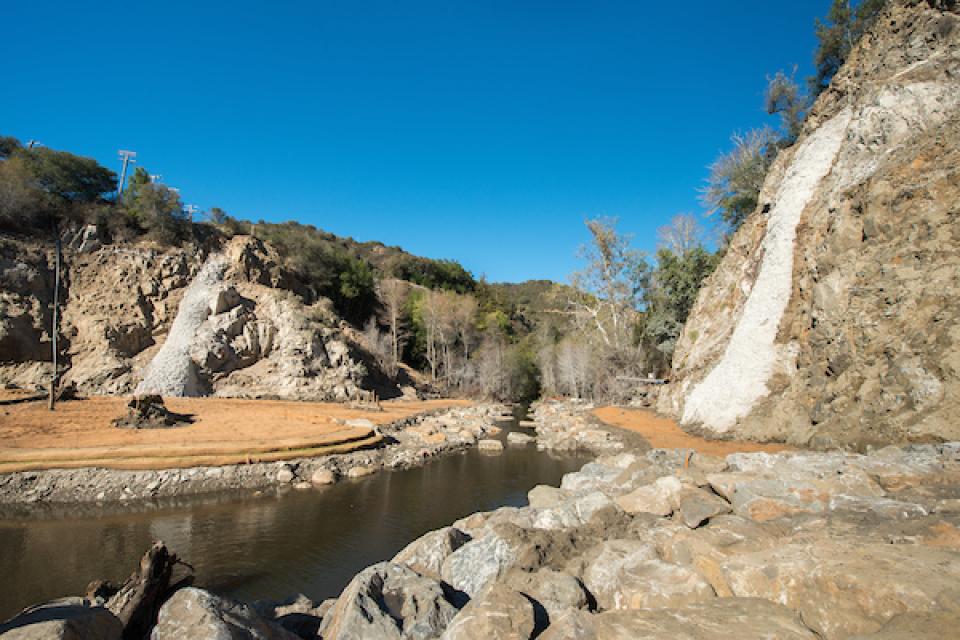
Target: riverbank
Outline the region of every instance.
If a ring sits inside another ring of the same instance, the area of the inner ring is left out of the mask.
[[[98,467],[34,470],[0,474],[0,503],[7,512],[19,505],[34,506],[41,504],[109,502],[164,498],[234,490],[280,491],[291,488],[308,489],[315,485],[327,485],[346,477],[361,477],[383,469],[410,468],[439,455],[463,450],[497,429],[492,422],[506,410],[500,405],[451,406],[440,403],[408,405],[394,404],[385,412],[365,412],[365,418],[345,418],[358,412],[344,407],[334,408],[306,403],[282,403],[286,412],[307,411],[331,433],[348,429],[375,433],[375,438],[332,443],[326,455],[302,455],[303,451],[295,447],[278,453],[284,460],[257,463],[255,453],[245,463],[192,465],[181,468],[129,470]],[[260,423],[255,412],[247,412],[246,424],[259,427],[261,439],[267,434],[283,437],[268,422]],[[133,434],[141,438],[190,437],[177,434],[182,429],[166,429]],[[201,423],[189,426],[197,432],[205,433]],[[221,415],[210,419],[228,424]],[[126,438],[128,430],[113,429]],[[251,410],[259,401],[229,401],[251,403]],[[346,446],[346,452],[337,452],[337,446]],[[175,411],[181,408],[174,403],[169,403]]]
[[[283,602],[244,605],[200,589],[180,589],[162,606],[151,638],[235,636],[253,632],[267,638],[524,638],[548,640],[707,637],[834,639],[880,637],[942,638],[960,619],[960,444],[890,446],[865,455],[840,452],[752,452],[713,456],[688,449],[633,448],[630,432],[601,426],[589,406],[572,403],[540,404],[534,411],[538,447],[564,449],[576,443],[603,453],[555,486],[539,485],[528,492],[527,505],[475,513],[418,538],[394,556],[357,573],[337,598],[318,603],[300,595]],[[103,615],[95,599],[84,615]]]

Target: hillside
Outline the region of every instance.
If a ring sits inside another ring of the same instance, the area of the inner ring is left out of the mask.
[[[722,437],[784,440],[817,447],[858,446],[905,440],[956,439],[960,434],[956,420],[960,399],[960,343],[957,275],[960,271],[957,207],[960,194],[960,22],[954,2],[892,2],[812,108],[799,141],[778,157],[764,184],[758,208],[734,236],[720,265],[701,291],[674,353],[671,385],[660,398],[659,410],[680,418],[685,426]]]
[[[289,398],[345,401],[367,398],[370,390],[391,386],[370,355],[348,337],[349,327],[340,320],[328,299],[297,295],[305,286],[286,268],[275,249],[250,236],[237,236],[211,248],[163,248],[147,243],[131,243],[80,250],[69,244],[66,250],[59,352],[64,366],[63,385],[75,385],[82,393],[131,393],[152,371],[153,377],[141,390],[186,396],[206,395]],[[28,241],[6,239],[0,246],[0,382],[25,387],[48,387],[50,379],[52,269],[53,251]]]

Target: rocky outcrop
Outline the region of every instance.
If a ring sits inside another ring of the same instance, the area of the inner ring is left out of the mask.
[[[960,264],[956,205],[960,189],[960,15],[942,3],[899,0],[889,6],[812,109],[799,142],[779,155],[764,184],[758,210],[735,234],[717,271],[706,281],[676,348],[670,385],[661,390],[658,409],[678,417],[686,427],[725,437],[783,440],[823,448],[960,437],[956,416],[960,405],[960,336],[955,329],[960,312],[957,276]]]
[[[274,249],[249,236],[236,236],[212,253],[183,249],[158,250],[148,245],[85,245],[83,250],[66,245],[60,344],[65,368],[62,381],[88,394],[119,394],[133,391],[178,396],[210,395],[343,401],[370,399],[374,374],[380,384],[385,379],[372,358],[349,337],[350,331],[337,317],[329,300],[313,298],[284,267]],[[50,384],[50,304],[52,300],[52,252],[12,240],[0,244],[0,381],[28,388]]]

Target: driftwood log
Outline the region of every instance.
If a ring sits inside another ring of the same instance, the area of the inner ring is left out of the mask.
[[[157,541],[142,557],[139,567],[124,584],[117,588],[108,588],[103,585],[98,585],[101,594],[112,592],[105,605],[120,621],[124,626],[123,639],[128,640],[140,640],[146,637],[156,622],[158,612],[163,603],[178,589],[193,583],[192,567],[181,561],[167,549],[164,543]],[[178,565],[192,571],[184,572],[178,569]]]

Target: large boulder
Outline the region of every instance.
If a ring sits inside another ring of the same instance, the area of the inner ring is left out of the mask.
[[[540,636],[540,640],[717,640],[723,638],[735,638],[739,640],[816,640],[817,636],[805,627],[797,615],[785,607],[760,599],[732,598],[718,598],[707,602],[692,604],[680,608],[647,610],[613,611],[593,615],[582,611],[572,611],[554,623]]]
[[[494,532],[490,533],[463,546],[450,555],[443,563],[441,573],[443,579],[457,589],[473,596],[477,594],[485,587],[500,576],[517,558],[517,549],[508,540]]]
[[[8,622],[0,625],[0,637],[4,640],[120,640],[123,630],[123,625],[110,611],[101,607],[91,607],[81,598],[64,598],[26,609]]]
[[[683,486],[679,479],[673,476],[665,476],[657,479],[651,484],[639,488],[616,499],[617,504],[625,511],[630,514],[643,513],[649,513],[660,516],[668,516],[673,512],[677,505],[680,494],[683,490]]]
[[[371,566],[356,575],[324,618],[319,631],[320,637],[341,640],[396,640],[437,638],[458,612],[441,583],[436,580],[423,576],[403,565],[385,562]]]
[[[443,563],[447,558],[470,540],[470,536],[454,527],[446,527],[439,530],[428,533],[411,543],[397,554],[391,561],[396,564],[403,564],[424,575],[435,578],[440,579]]]
[[[451,622],[441,637],[445,640],[526,640],[532,637],[536,627],[534,606],[530,600],[522,594],[501,584],[495,584],[481,595],[469,602]]]
[[[779,545],[768,550],[734,556],[722,564],[722,572],[734,595],[744,597],[758,597],[780,602],[801,614],[804,622],[821,636],[828,639],[875,632],[892,617],[900,613],[960,612],[960,553],[917,545],[900,545],[824,540],[816,543]]]
[[[537,605],[541,606],[549,621],[556,619],[566,612],[573,609],[590,609],[593,599],[579,580],[570,574],[546,568],[531,572],[513,570],[507,573],[501,582],[533,599]]]
[[[263,619],[249,606],[210,593],[201,589],[189,587],[176,591],[160,609],[157,622],[150,635],[150,640],[178,640],[186,638],[194,640],[297,640],[296,636],[279,625]]]

